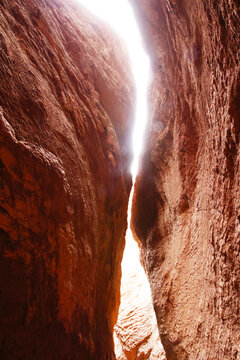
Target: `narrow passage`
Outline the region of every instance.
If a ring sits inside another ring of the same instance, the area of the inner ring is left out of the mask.
[[[128,208],[128,229],[126,235],[126,244],[122,264],[121,302],[118,319],[114,332],[115,350],[117,360],[140,359],[154,359],[165,360],[165,355],[159,337],[155,314],[153,309],[149,284],[145,273],[140,263],[139,256],[139,249],[137,244],[134,240],[130,229],[130,225],[132,198],[133,187],[132,189]],[[131,171],[134,184],[138,169],[139,161],[143,147],[144,134],[146,126],[148,113],[147,104],[147,96],[150,74],[150,61],[145,51],[133,11],[127,0],[75,0],[82,4],[96,15],[109,24],[125,42],[127,47],[136,88],[136,99],[135,120],[132,137],[133,161],[131,165]]]

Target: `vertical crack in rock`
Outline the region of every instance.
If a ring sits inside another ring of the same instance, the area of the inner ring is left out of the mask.
[[[121,300],[117,324],[115,327],[115,351],[117,360],[145,359],[154,360],[165,360],[166,358],[160,339],[155,315],[152,303],[151,294],[148,281],[144,270],[139,261],[139,250],[138,245],[132,237],[130,229],[127,230],[126,243],[122,265],[121,296]]]
[[[80,7],[68,1],[58,0],[0,0],[0,230],[1,256],[0,297],[1,336],[0,359],[59,359],[115,359],[113,347],[113,326],[116,321],[120,297],[120,269],[127,223],[127,206],[131,183],[129,171],[130,153],[128,146],[134,98],[134,91],[123,44],[109,29]]]
[[[115,327],[115,350],[117,360],[160,359],[165,359],[164,351],[160,340],[148,282],[143,269],[139,261],[139,251],[137,243],[133,240],[130,228],[128,228],[122,266],[121,301],[117,323]],[[119,34],[124,39],[127,46],[128,54],[130,60],[135,81],[136,93],[135,123],[133,127],[132,136],[133,160],[131,168],[134,180],[138,169],[139,156],[143,147],[145,126],[147,117],[147,95],[150,69],[148,57],[142,43],[141,36],[133,13],[131,8],[126,0],[115,1],[114,3],[109,0],[104,0],[100,3],[96,0],[89,1],[85,0],[78,0],[85,6],[95,14],[109,23]],[[132,197],[130,196],[128,208],[129,224],[130,222]],[[95,78],[98,83],[99,76]],[[109,93],[108,100],[112,98]]]
[[[240,295],[239,291],[240,267],[239,251],[240,227],[239,223],[240,201],[240,149],[239,145],[240,103],[239,83],[240,63],[240,6],[237,0],[203,1],[131,0],[139,20],[151,58],[154,74],[154,80],[150,96],[151,116],[148,130],[149,137],[140,172],[135,185],[132,213],[132,230],[141,243],[143,261],[148,273],[159,330],[168,359],[215,360],[235,360],[240,358]]]

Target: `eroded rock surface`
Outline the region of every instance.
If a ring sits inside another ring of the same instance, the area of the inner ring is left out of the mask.
[[[142,244],[142,257],[150,281],[160,334],[168,359],[215,360],[240,359],[240,212],[240,149],[239,145],[240,129],[240,6],[238,0],[218,1],[132,0],[142,28],[148,50],[152,59],[154,81],[151,93],[151,118],[149,126],[149,136],[140,174],[135,185],[132,226],[136,236]]]
[[[138,256],[139,252],[137,243],[132,238],[132,234],[128,230],[126,241],[126,246],[122,263],[121,301],[117,323],[114,328],[115,332],[115,351],[117,360],[165,360],[166,358],[160,339],[155,315],[152,303],[150,288],[145,272],[140,264]]]
[[[104,26],[82,9],[73,5],[69,1],[53,0],[0,0],[0,7],[0,212],[1,268],[0,283],[1,292],[0,309],[0,359],[46,360],[51,359],[114,359],[112,333],[119,304],[120,268],[126,228],[127,206],[130,184],[128,171],[129,163],[128,139],[133,97],[133,90],[124,48],[118,39]]]

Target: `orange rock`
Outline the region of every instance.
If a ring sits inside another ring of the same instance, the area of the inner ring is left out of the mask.
[[[159,337],[155,313],[152,305],[151,294],[146,275],[139,261],[138,254],[139,252],[137,243],[131,238],[131,234],[128,232],[122,265],[121,301],[117,323],[115,326],[115,351],[117,360],[136,360],[140,359],[157,360],[165,360],[165,354],[161,343]]]
[[[0,237],[1,241],[0,280],[1,295],[0,308],[1,359],[58,359],[114,359],[112,332],[119,306],[120,270],[126,227],[128,197],[131,183],[129,169],[130,152],[128,146],[134,92],[125,50],[119,39],[106,27],[81,8],[63,0],[0,0],[0,77],[1,81],[0,92]]]
[[[240,127],[240,61],[239,57],[240,41],[240,12],[239,1],[158,1],[132,0],[143,31],[147,47],[150,53],[154,74],[154,80],[150,96],[151,110],[147,148],[143,159],[141,172],[136,182],[133,203],[132,227],[142,246],[142,258],[148,273],[161,337],[168,359],[231,360],[240,359],[240,293],[240,260],[239,256],[240,222],[240,149],[239,145]]]

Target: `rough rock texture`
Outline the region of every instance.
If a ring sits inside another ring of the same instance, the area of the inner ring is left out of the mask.
[[[120,268],[126,228],[127,206],[130,183],[127,171],[129,160],[128,140],[133,93],[125,51],[118,39],[104,26],[80,8],[72,6],[69,1],[53,0],[0,0],[0,189],[0,246],[1,250],[0,267],[0,358],[13,360],[74,359],[114,359],[112,332],[119,304]]]
[[[136,182],[133,203],[132,227],[142,246],[142,256],[150,281],[160,334],[168,359],[235,360],[240,358],[240,170],[240,5],[238,0],[199,1],[183,0],[132,0],[142,28],[153,65],[154,81],[151,93],[151,117],[146,151],[143,159],[141,172]]]
[[[166,359],[162,345],[159,336],[155,313],[153,308],[149,284],[145,273],[139,261],[139,252],[137,243],[132,238],[130,230],[126,239],[126,246],[122,263],[121,299],[117,324],[115,326],[115,351],[117,360],[164,360]]]

